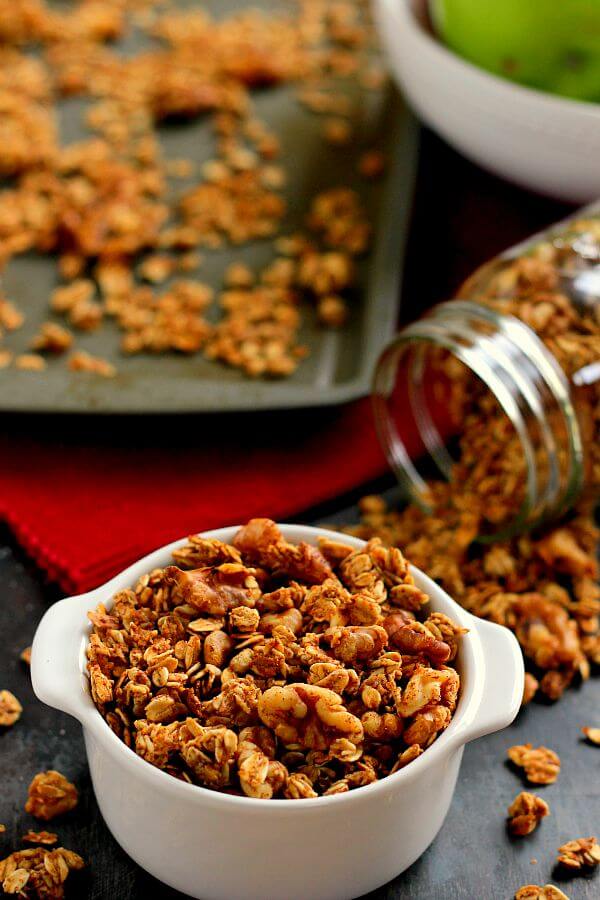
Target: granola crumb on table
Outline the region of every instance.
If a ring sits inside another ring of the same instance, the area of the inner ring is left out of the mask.
[[[558,851],[558,863],[567,869],[573,872],[585,871],[597,867],[600,863],[600,846],[594,837],[589,837],[572,840],[561,846]]]
[[[19,719],[22,713],[23,709],[17,698],[9,690],[0,690],[0,727],[9,727],[15,724]]]
[[[523,769],[526,777],[529,782],[542,785],[554,783],[557,779],[560,771],[560,760],[557,754],[548,748],[544,747],[533,748],[531,744],[511,746],[507,752],[509,759],[517,766]]]
[[[548,884],[542,887],[537,885],[525,885],[518,890],[515,895],[514,900],[570,900],[560,889],[553,885]]]
[[[0,861],[0,884],[5,894],[16,894],[20,897],[44,900],[61,900],[64,896],[64,885],[71,871],[82,869],[85,864],[82,858],[76,853],[61,847],[51,850],[40,847],[17,851]]]
[[[508,809],[508,827],[511,834],[515,836],[525,836],[534,831],[541,819],[549,815],[550,811],[548,804],[541,798],[531,793],[523,791],[518,794]]]
[[[24,809],[37,819],[48,821],[73,809],[78,804],[78,793],[76,787],[63,775],[54,769],[36,774],[28,788],[28,798]]]
[[[256,518],[240,529],[231,545],[195,534],[173,554],[175,564],[147,573],[134,587],[116,593],[111,609],[100,606],[88,615],[93,625],[88,650],[88,669],[93,700],[112,730],[144,759],[185,781],[261,799],[297,799],[343,793],[400,770],[426,750],[451,721],[460,688],[459,676],[453,665],[464,629],[441,613],[427,613],[427,596],[416,589],[404,555],[374,539],[361,550],[325,538],[318,547],[286,542],[274,521]]]

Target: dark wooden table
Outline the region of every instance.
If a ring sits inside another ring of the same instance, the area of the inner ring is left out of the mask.
[[[600,685],[593,680],[580,689],[573,689],[555,706],[533,703],[507,731],[478,740],[466,748],[458,786],[448,819],[436,841],[423,857],[393,883],[371,895],[372,900],[507,900],[525,883],[557,883],[572,900],[600,898],[600,876],[574,878],[564,883],[554,868],[557,847],[568,839],[600,834],[600,751],[582,741],[581,725],[600,724]],[[91,789],[80,727],[75,721],[40,704],[33,695],[26,666],[18,660],[20,651],[28,644],[47,605],[61,596],[21,554],[7,531],[0,532],[0,687],[14,691],[25,708],[18,725],[0,734],[0,820],[8,829],[0,838],[0,857],[19,847],[21,835],[37,823],[23,812],[28,783],[37,771],[57,767],[77,784],[81,797],[78,809],[53,823],[63,845],[79,852],[89,864],[85,872],[71,877],[67,895],[78,900],[173,900],[184,897],[145,874],[123,853],[103,824]],[[562,215],[566,208],[510,187],[470,165],[430,135],[425,133],[405,282],[403,316],[407,319],[448,294],[485,258]],[[538,791],[550,804],[551,814],[532,836],[514,841],[505,832],[506,808],[524,784],[505,763],[507,746],[524,742],[549,745],[559,753],[563,767],[557,783]],[[330,508],[298,515],[302,521],[352,521],[357,517],[351,498],[342,498]]]

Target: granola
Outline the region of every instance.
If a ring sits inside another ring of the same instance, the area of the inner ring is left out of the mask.
[[[55,844],[57,842],[58,838],[57,834],[51,832],[45,831],[36,832],[32,831],[28,831],[22,838],[23,842],[36,844],[49,845]]]
[[[508,829],[513,836],[524,836],[533,832],[542,818],[550,814],[549,806],[544,800],[534,794],[522,791],[518,794],[508,809]]]
[[[577,510],[569,519],[539,535],[525,535],[490,545],[477,542],[480,522],[476,497],[464,502],[448,485],[433,484],[432,491],[438,511],[429,516],[412,504],[401,510],[388,509],[383,498],[367,496],[360,501],[361,524],[345,527],[344,531],[367,540],[376,537],[391,546],[402,546],[413,563],[443,585],[453,598],[471,612],[508,627],[515,632],[525,656],[538,674],[526,673],[523,703],[528,703],[539,692],[556,701],[575,679],[589,677],[590,665],[600,663],[599,627],[600,619],[600,590],[598,586],[596,553],[598,533],[590,511]]]
[[[515,895],[514,900],[570,900],[558,887],[548,884],[542,887],[537,885],[525,885],[518,890]]]
[[[529,782],[541,785],[555,783],[560,771],[560,760],[557,754],[548,748],[544,747],[533,748],[531,744],[511,746],[507,752],[510,760],[517,766],[524,769],[525,776]]]
[[[210,788],[263,799],[282,797],[296,799],[347,792],[402,769],[424,752],[452,720],[461,683],[453,663],[465,630],[440,613],[427,614],[427,596],[419,592],[410,609],[400,608],[401,588],[416,591],[407,561],[398,550],[390,551],[375,539],[359,552],[341,542],[324,539],[321,547],[287,542],[274,522],[256,518],[240,529],[230,545],[194,534],[173,554],[174,564],[147,574],[133,588],[118,592],[110,609],[101,606],[89,615],[93,628],[88,649],[88,669],[92,699],[112,730],[148,762],[178,777]]]
[[[15,724],[19,719],[23,710],[22,706],[16,697],[9,690],[0,690],[0,727],[9,727]]]
[[[302,0],[264,12],[244,10],[213,18],[204,10],[155,9],[147,22],[130,3],[86,3],[59,12],[42,0],[20,3],[14,11],[2,0],[0,34],[0,176],[11,179],[0,195],[0,268],[17,255],[31,251],[55,255],[61,284],[50,296],[50,310],[67,321],[68,332],[54,320],[43,325],[32,347],[53,357],[46,365],[64,365],[63,352],[74,343],[78,351],[66,364],[73,370],[107,376],[106,365],[91,365],[77,348],[79,332],[95,331],[111,318],[122,333],[121,353],[198,354],[238,369],[250,377],[287,377],[310,352],[299,339],[306,305],[314,305],[321,326],[340,329],[347,320],[356,276],[353,260],[369,246],[371,225],[355,191],[345,186],[328,187],[308,199],[302,234],[282,236],[289,160],[281,160],[280,138],[254,111],[253,91],[289,84],[301,104],[323,118],[324,141],[349,151],[358,114],[356,97],[382,88],[385,78],[378,63],[373,27],[363,2],[328,5]],[[256,239],[272,242],[271,260],[249,277],[241,260],[229,268],[213,315],[205,315],[213,295],[202,305],[179,296],[170,279],[178,272],[198,268],[197,248],[235,247]],[[168,159],[158,137],[161,124],[174,119],[193,119],[209,116],[215,136],[214,156],[197,167],[189,159]],[[75,96],[89,101],[82,119],[91,136],[67,145],[59,137],[60,101]],[[383,171],[383,154],[374,147],[362,154],[355,168],[368,180]],[[24,316],[6,299],[0,302],[0,331],[20,328]],[[111,44],[133,30],[141,31],[147,47],[134,54]],[[0,348],[1,365],[43,370],[47,363],[9,354]],[[174,190],[173,179],[187,179],[181,190]],[[30,48],[40,47],[42,59],[32,58]]]
[[[78,792],[74,785],[59,772],[54,770],[38,773],[33,779],[28,789],[28,797],[25,807],[26,812],[43,821],[48,821],[73,809],[78,804]]]
[[[593,514],[593,501],[600,484],[600,385],[590,372],[589,384],[571,387],[584,447],[586,496],[559,521],[518,536],[490,544],[476,539],[513,520],[524,497],[525,467],[518,436],[482,382],[472,377],[454,358],[443,356],[432,358],[431,367],[441,378],[431,378],[433,392],[449,414],[459,440],[449,483],[431,480],[428,487],[429,516],[413,503],[401,510],[389,510],[367,498],[361,506],[361,524],[349,531],[365,539],[379,535],[387,544],[403,546],[414,563],[443,585],[455,599],[473,613],[511,628],[516,634],[532,673],[526,684],[524,704],[537,692],[552,700],[558,700],[573,681],[588,678],[591,666],[600,664],[600,587],[598,583],[598,533]],[[597,307],[565,292],[570,277],[598,255],[600,232],[597,219],[575,219],[556,237],[539,241],[522,256],[490,263],[469,280],[459,294],[504,315],[516,316],[539,336],[569,380],[578,370],[596,366],[600,355],[600,320]],[[538,474],[546,475],[542,463]]]
[[[5,894],[18,894],[19,897],[43,900],[61,900],[64,896],[64,884],[71,871],[81,870],[85,864],[82,858],[74,852],[61,847],[53,850],[47,850],[41,847],[17,851],[0,861],[0,883]]]
[[[583,727],[582,732],[590,743],[600,746],[600,728],[592,727]]]
[[[594,837],[571,840],[561,846],[558,851],[558,863],[564,867],[574,872],[594,868],[600,864],[600,846]]]

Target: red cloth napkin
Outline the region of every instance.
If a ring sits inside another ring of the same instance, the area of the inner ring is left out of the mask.
[[[97,586],[131,562],[160,545],[192,532],[241,522],[252,516],[263,515],[282,521],[333,498],[388,471],[375,432],[370,402],[365,399],[341,408],[294,413],[159,419],[50,419],[12,427],[10,437],[0,437],[0,513],[28,553],[66,592],[79,592]],[[410,429],[406,436],[409,452],[417,451],[418,439]]]

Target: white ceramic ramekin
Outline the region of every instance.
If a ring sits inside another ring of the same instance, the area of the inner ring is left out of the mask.
[[[462,684],[458,707],[449,727],[422,756],[394,775],[342,795],[304,800],[259,800],[222,794],[184,783],[145,762],[116,737],[95,708],[88,689],[85,652],[90,629],[86,614],[100,602],[109,605],[115,591],[132,586],[141,574],[169,563],[172,550],[184,543],[184,539],[157,550],[93,592],[57,602],[46,613],[37,630],[32,648],[31,673],[35,693],[42,701],[77,718],[82,724],[92,780],[99,807],[115,839],[139,865],[167,884],[198,899],[215,900],[350,900],[386,883],[412,864],[425,850],[440,829],[450,805],[465,742],[508,726],[518,712],[523,688],[523,661],[515,636],[506,629],[473,617],[419,570],[412,570],[417,585],[431,596],[431,609],[445,613],[470,630],[462,639],[458,663]],[[340,537],[322,529],[286,524],[280,528],[287,540],[317,543],[318,536]],[[237,529],[233,527],[208,532],[207,536],[230,542]],[[345,536],[347,543],[359,548],[363,541]]]
[[[425,0],[373,0],[376,23],[392,72],[415,110],[424,121],[467,157],[496,173],[526,188],[570,201],[587,202],[600,196],[600,105],[557,96],[528,88],[491,74],[462,59],[434,38],[423,24]],[[493,4],[482,4],[482,14],[493,15]]]

